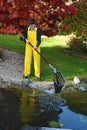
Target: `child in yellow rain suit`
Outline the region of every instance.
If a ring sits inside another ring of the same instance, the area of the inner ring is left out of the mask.
[[[24,76],[22,77],[26,78],[30,75],[31,71],[32,57],[34,61],[34,65],[35,75],[38,79],[39,81],[40,77],[40,56],[35,50],[35,49],[39,50],[37,51],[40,52],[41,36],[41,32],[40,29],[36,27],[36,20],[34,19],[30,19],[29,25],[30,26],[26,28],[24,33],[24,37],[25,41],[27,40],[25,39],[29,40],[29,42],[35,47],[33,48],[28,44],[30,43],[27,43],[26,41],[25,53],[24,68]]]

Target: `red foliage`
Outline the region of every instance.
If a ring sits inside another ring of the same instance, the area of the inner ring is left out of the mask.
[[[40,0],[7,0],[0,0],[0,33],[7,34],[14,34],[23,33],[25,27],[28,26],[29,19],[31,18],[35,18],[37,21],[37,26],[42,29],[42,33],[48,36],[52,36],[57,34],[58,32],[58,24],[55,24],[60,22],[68,16],[76,15],[78,11],[77,9],[71,6],[66,5],[66,2],[65,4],[64,0],[45,0],[46,1]],[[69,1],[67,0],[65,0],[65,1]]]

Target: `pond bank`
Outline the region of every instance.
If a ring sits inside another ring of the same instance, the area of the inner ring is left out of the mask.
[[[24,81],[23,76],[23,68],[24,56],[16,52],[10,51],[6,49],[1,48],[0,51],[2,53],[0,59],[0,86],[4,87],[7,86],[13,85],[17,86],[21,86],[23,85],[28,86],[33,88],[42,89],[42,90],[44,89],[51,88],[49,87],[53,88],[53,82],[49,82],[41,81],[42,82],[36,81],[34,81],[30,82],[32,81],[25,79]]]
[[[54,89],[54,85],[53,82],[39,81],[34,81],[30,82],[32,81],[25,79],[23,79],[23,68],[24,56],[16,52],[7,50],[7,49],[0,48],[0,86],[4,87],[12,85],[19,86],[24,86],[22,85],[28,86],[32,88],[35,88],[40,90],[49,89],[47,90]],[[76,90],[77,89],[83,91],[87,91],[87,85],[83,83],[76,85],[72,83],[74,82],[67,82],[63,88],[63,90],[65,89],[69,91],[69,90],[72,91]]]
[[[37,89],[43,91],[43,90],[47,90],[54,89],[54,87],[53,82],[39,81],[31,81],[28,79],[23,79],[20,81],[9,80],[0,78],[0,87],[5,87],[3,88],[12,86],[19,87],[23,87],[21,86],[28,87],[33,89]]]

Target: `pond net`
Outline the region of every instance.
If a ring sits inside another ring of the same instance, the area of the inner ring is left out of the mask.
[[[64,77],[63,76],[61,72],[60,71],[56,71],[58,72],[52,74],[52,78],[54,83],[55,92],[58,93],[60,93],[65,83]]]

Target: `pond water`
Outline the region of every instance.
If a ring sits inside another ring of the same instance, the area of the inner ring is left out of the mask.
[[[58,122],[58,124],[63,124],[61,128],[68,128],[74,130],[87,130],[87,93],[77,92],[79,93],[73,93],[67,92],[59,94],[52,93],[45,91],[47,92],[36,91],[38,90],[21,87],[17,88],[13,87],[8,87],[6,88],[0,88],[0,130],[24,130],[29,126],[50,127],[49,124],[52,121]]]

